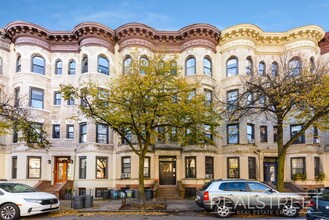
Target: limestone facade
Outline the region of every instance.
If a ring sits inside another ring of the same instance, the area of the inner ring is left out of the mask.
[[[267,71],[280,55],[287,54],[292,57],[302,55],[304,59],[329,59],[328,35],[319,26],[308,26],[296,28],[283,33],[265,32],[255,25],[247,24],[236,25],[221,31],[212,25],[204,24],[194,24],[176,31],[160,31],[139,23],[126,24],[114,30],[101,24],[91,22],[78,24],[72,31],[50,31],[37,25],[25,22],[17,21],[9,24],[0,31],[0,86],[2,91],[8,94],[19,94],[21,107],[32,108],[34,121],[45,126],[52,145],[49,149],[31,149],[18,140],[14,142],[13,133],[0,137],[0,178],[24,183],[34,186],[41,180],[50,180],[53,184],[67,179],[74,180],[74,187],[84,190],[94,189],[112,188],[138,184],[138,158],[109,127],[106,133],[108,141],[104,143],[97,143],[97,126],[81,114],[76,120],[70,117],[78,111],[79,99],[70,104],[62,98],[55,100],[55,92],[59,90],[59,85],[69,83],[77,87],[85,80],[95,80],[102,84],[123,73],[123,64],[125,57],[137,49],[146,56],[156,50],[166,48],[169,52],[178,56],[178,64],[185,72],[187,59],[195,58],[195,74],[185,77],[199,77],[205,89],[216,91],[221,99],[226,100],[229,92],[238,88],[241,82],[240,77],[246,74],[246,60],[249,56],[254,66],[263,61]],[[246,179],[252,178],[262,181],[275,181],[276,162],[277,152],[274,140],[275,123],[260,117],[251,117],[238,122],[238,143],[228,143],[227,131],[228,125],[224,123],[218,130],[220,137],[216,141],[216,146],[199,147],[194,145],[182,148],[174,144],[158,144],[147,154],[149,161],[145,168],[149,176],[145,182],[147,186],[152,186],[159,179],[161,184],[169,184],[176,185],[179,180],[187,187],[198,187],[211,178],[228,178],[233,176]],[[312,127],[306,133],[304,142],[293,146],[289,149],[286,164],[285,180],[290,182],[293,168],[305,173],[307,179],[300,185],[317,184],[314,173],[320,170],[329,176],[329,168],[325,162],[329,160],[329,137],[326,132],[319,131],[315,140]],[[228,74],[227,70],[228,62],[232,57],[236,60],[236,74]],[[108,73],[104,74],[100,69],[100,57],[106,58],[109,64]],[[211,74],[204,74],[204,59],[210,61]],[[292,121],[285,128],[285,140],[290,138]],[[247,125],[253,125],[253,140],[248,139]],[[266,129],[266,141],[261,140],[260,129]],[[84,72],[84,60],[88,57],[88,69]],[[167,169],[172,179],[163,180]],[[322,184],[329,186],[329,180],[325,179]],[[54,138],[55,129],[59,129]],[[82,135],[85,142],[81,143]]]

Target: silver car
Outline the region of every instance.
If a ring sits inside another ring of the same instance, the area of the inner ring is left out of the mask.
[[[197,191],[197,196],[195,200],[196,204],[206,210],[214,213],[216,217],[220,217],[225,218],[234,213],[243,214],[265,214],[276,215],[280,214],[286,217],[295,217],[299,215],[299,211],[304,204],[304,197],[300,195],[291,193],[281,193],[264,184],[257,181],[237,179],[221,179],[217,180],[213,180],[207,183]]]

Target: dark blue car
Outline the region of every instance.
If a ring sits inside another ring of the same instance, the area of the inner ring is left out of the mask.
[[[311,200],[308,206],[309,206],[309,208],[306,215],[307,220],[316,220],[329,219],[329,187],[326,187],[320,194],[311,199]]]

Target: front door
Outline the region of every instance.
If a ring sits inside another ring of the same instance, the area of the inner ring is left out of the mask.
[[[176,185],[176,158],[174,157],[160,157],[159,160],[159,167],[160,181],[160,185]]]
[[[55,177],[55,183],[62,183],[66,181],[67,179],[68,161],[69,163],[70,157],[55,157],[55,169],[54,173]]]
[[[264,181],[266,181],[276,183],[277,175],[277,162],[264,162]]]

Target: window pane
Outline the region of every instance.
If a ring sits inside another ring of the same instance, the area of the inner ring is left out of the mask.
[[[43,109],[43,91],[38,89],[32,89],[31,92],[31,105],[29,105],[33,108]]]
[[[76,65],[75,61],[71,61],[69,64],[69,70],[68,74],[71,75],[75,75],[76,71]]]
[[[86,179],[86,173],[87,161],[86,157],[79,157],[79,178],[82,179]]]
[[[238,66],[237,66],[238,64],[237,59],[233,58],[231,60],[230,58],[227,62],[227,76],[234,76],[238,74],[237,69],[238,71]]]
[[[32,72],[43,74],[44,74],[44,59],[42,57],[36,56],[34,58],[33,56],[32,65]]]
[[[239,140],[239,136],[238,125],[228,125],[227,127],[228,143],[229,144],[237,144]]]
[[[41,158],[35,158],[31,157],[29,158],[28,159],[28,178],[40,178],[41,176]]]
[[[210,76],[212,76],[212,68],[211,61],[207,58],[205,58],[203,63],[204,67],[204,74]]]
[[[108,75],[109,75],[109,63],[107,59],[103,57],[99,57],[98,62],[98,72]]]
[[[186,62],[186,75],[188,76],[197,74],[196,73],[195,58],[189,58]]]
[[[228,158],[228,178],[239,178],[240,174],[239,176],[239,159],[237,158]]]
[[[96,173],[96,178],[100,178],[102,179],[107,178],[107,158],[101,158],[97,157],[96,160],[96,164],[97,168]]]

